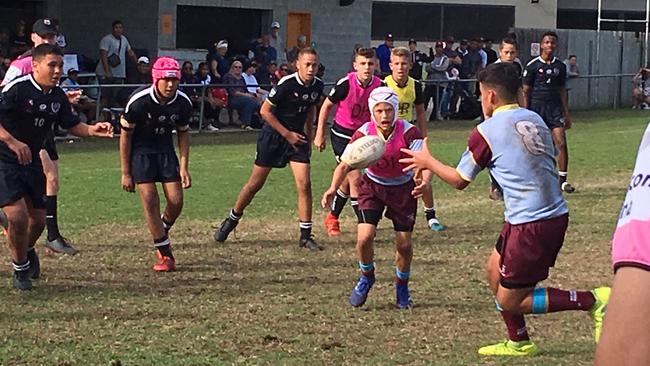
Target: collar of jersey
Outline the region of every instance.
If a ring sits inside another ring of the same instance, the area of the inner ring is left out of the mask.
[[[371,76],[371,78],[367,86],[364,86],[362,82],[361,82],[356,74],[355,75],[355,79],[357,83],[360,87],[365,88],[363,89],[370,87],[372,85],[374,76]]]
[[[301,79],[298,73],[299,72],[295,72],[295,77],[297,81],[299,84],[304,86],[306,85]],[[316,81],[316,77],[314,77],[309,85],[306,86],[312,86]]]
[[[509,104],[501,106],[497,108],[493,111],[493,115],[500,112],[517,109],[521,107],[519,105],[515,103],[516,104]]]
[[[42,92],[43,90],[41,86],[37,83],[33,77],[33,73],[31,73],[27,75],[29,75],[29,79],[33,85],[36,89]],[[48,90],[46,94],[50,94],[54,88],[52,88]]]

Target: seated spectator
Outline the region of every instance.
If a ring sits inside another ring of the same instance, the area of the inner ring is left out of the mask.
[[[83,94],[83,90],[78,82],[78,76],[79,70],[71,67],[67,72],[67,78],[61,82],[61,87],[65,92],[74,91],[78,91],[82,94],[78,102],[72,105],[73,109],[77,112],[82,122],[87,123],[94,120],[96,112],[96,102],[92,99],[84,95]]]
[[[568,59],[563,62],[565,63],[567,70],[567,78],[575,78],[579,76],[579,71],[577,61],[577,56],[575,55],[570,55]]]
[[[243,65],[241,61],[237,60],[232,63],[230,72],[224,76],[223,83],[227,85],[226,89],[229,97],[228,102],[230,108],[237,110],[241,121],[241,128],[249,130],[253,129],[252,122],[253,114],[259,112],[260,104],[256,95],[249,93],[244,79],[242,75],[242,71]]]
[[[130,84],[147,85],[152,84],[151,67],[149,58],[146,56],[142,56],[137,59],[137,67],[136,65],[137,73],[135,74],[128,74],[126,80],[126,84]],[[126,87],[120,88],[117,94],[117,100],[120,106],[125,107],[128,101],[131,94],[137,90],[139,86],[133,87]]]
[[[219,99],[215,98],[211,92],[213,88],[202,88],[196,91],[198,96],[197,102],[204,101],[204,117],[201,129],[211,132],[219,131],[218,125],[219,121],[219,116],[221,109],[226,105]],[[207,86],[221,81],[216,79],[218,78],[211,75],[208,63],[206,62],[200,62],[194,78],[195,83]]]
[[[276,78],[275,85],[281,79],[286,76],[289,75],[290,71],[289,67],[287,63],[284,63],[280,65],[280,67],[276,70],[275,75],[275,80]]]
[[[272,61],[265,67],[260,65],[257,69],[255,76],[261,88],[267,91],[267,92],[271,90],[272,86],[277,85],[277,78],[276,74],[277,68],[277,62]]]
[[[634,85],[633,94],[633,108],[637,108],[650,109],[650,64],[648,67],[640,69],[638,73],[634,76],[633,81]]]
[[[246,68],[242,75],[246,83],[248,92],[255,95],[260,103],[267,97],[269,92],[261,88],[259,83],[255,75],[256,69],[264,66],[259,66],[254,60],[245,66]]]
[[[181,68],[181,75],[180,84],[198,84],[195,77],[193,69],[193,65],[191,61],[184,61]],[[181,86],[179,89],[191,97],[193,96],[197,96],[198,92],[197,92],[195,87],[187,87]]]

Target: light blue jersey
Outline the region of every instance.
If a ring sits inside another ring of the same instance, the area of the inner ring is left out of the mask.
[[[556,150],[553,143],[551,132],[540,116],[536,113],[513,104],[498,108],[491,117],[477,126],[470,135],[467,149],[463,154],[457,168],[462,178],[468,181],[473,181],[481,170],[488,168],[493,177],[502,188],[505,206],[505,220],[511,224],[519,224],[556,217],[568,213],[568,208],[561,191],[555,164]]]

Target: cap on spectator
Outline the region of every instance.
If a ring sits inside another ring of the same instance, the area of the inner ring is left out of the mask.
[[[468,41],[466,39],[462,39],[460,42],[460,45],[468,45]]]
[[[37,34],[42,37],[49,35],[54,35],[58,34],[57,28],[52,19],[46,18],[42,18],[44,19],[39,19],[34,23],[32,28],[32,32]]]
[[[220,40],[219,42],[215,43],[215,45],[217,49],[222,48],[228,48],[228,44],[227,40]]]
[[[77,73],[80,71],[76,68],[74,67],[67,69],[67,74],[69,75],[73,73]]]
[[[410,45],[411,44],[417,44],[416,40],[412,38],[408,40],[408,44]]]
[[[142,63],[147,64],[151,63],[150,62],[150,59],[146,56],[142,56],[137,59],[138,64]]]
[[[272,21],[271,28],[279,28],[277,29],[281,28],[280,25],[280,23],[276,21],[274,21],[273,23]]]
[[[435,43],[435,48],[444,48],[445,46],[443,42],[438,41],[438,42]]]
[[[393,40],[393,36],[392,33],[389,33],[387,34],[385,39],[388,40]]]

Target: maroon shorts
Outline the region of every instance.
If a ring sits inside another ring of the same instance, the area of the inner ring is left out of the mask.
[[[556,258],[563,244],[566,230],[568,226],[568,213],[558,217],[515,225],[505,222],[495,247],[500,255],[499,269],[501,276],[500,282],[503,287],[511,289],[534,287],[539,282],[548,278],[549,268],[554,266]]]
[[[387,186],[379,184],[371,180],[364,174],[359,181],[358,186],[358,197],[359,223],[366,223],[377,225],[383,211],[386,208],[385,217],[392,220],[395,231],[402,231],[409,232],[413,231],[417,209],[417,200],[411,195],[415,185],[412,179],[402,185],[392,186]]]

